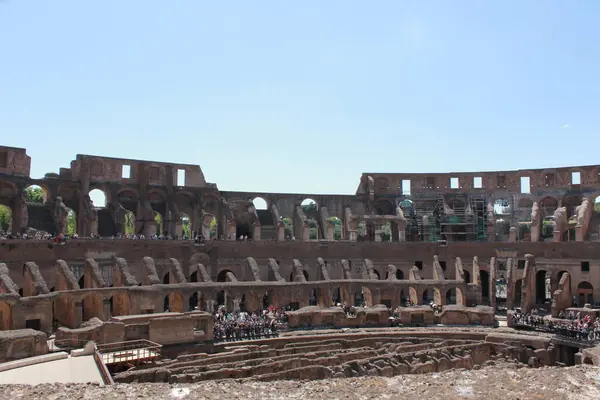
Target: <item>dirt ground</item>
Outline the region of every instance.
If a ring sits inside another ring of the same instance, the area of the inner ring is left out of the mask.
[[[472,399],[501,400],[558,399],[563,400],[600,399],[600,367],[582,366],[564,368],[550,367],[535,369],[504,366],[489,366],[474,371],[458,370],[422,375],[404,375],[391,378],[369,377],[312,381],[288,381],[266,382],[226,380],[187,385],[147,384],[116,385],[101,387],[94,385],[62,385],[56,384],[33,386],[5,385],[0,387],[0,399],[71,399],[217,399],[221,400],[238,399],[250,400],[289,399],[407,399]]]

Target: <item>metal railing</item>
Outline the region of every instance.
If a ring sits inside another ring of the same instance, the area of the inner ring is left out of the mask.
[[[97,345],[97,348],[104,365],[108,365],[122,363],[134,363],[155,360],[161,357],[161,353],[162,345],[143,339],[138,340]]]
[[[600,342],[600,331],[596,331],[593,327],[586,330],[580,329],[575,327],[562,324],[546,324],[542,322],[538,323],[532,323],[522,320],[517,320],[515,324],[513,325],[515,329],[524,329],[553,334],[557,338],[577,342],[592,344]]]

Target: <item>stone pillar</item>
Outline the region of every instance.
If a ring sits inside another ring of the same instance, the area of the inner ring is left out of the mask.
[[[259,224],[255,224],[253,230],[253,235],[252,239],[256,241],[261,240],[261,227]]]
[[[580,225],[577,225],[575,228],[576,241],[578,241],[579,242],[584,241],[584,226]]]
[[[375,242],[382,242],[382,235],[381,237],[382,231],[382,225],[377,223],[375,225],[374,223],[375,238]]]
[[[217,300],[207,300],[205,301],[206,305],[206,309],[205,311],[212,313],[214,310],[215,305],[216,301]]]
[[[285,229],[283,224],[277,224],[276,226],[276,230],[277,236],[276,236],[278,241],[284,241],[285,239]]]
[[[553,233],[553,242],[561,242],[562,240],[563,232],[562,232],[559,230],[554,230]]]
[[[240,311],[240,308],[241,298],[234,298],[233,301],[233,312]]]
[[[351,241],[356,242],[358,237],[358,231],[354,230],[350,230],[352,231],[349,231],[349,241]]]
[[[74,324],[75,324],[74,328],[76,328],[80,327],[83,321],[83,305],[81,300],[79,300],[75,302],[74,319]]]
[[[102,318],[103,321],[107,321],[110,320],[111,316],[110,303],[110,299],[103,299],[102,304],[102,314],[104,318]]]

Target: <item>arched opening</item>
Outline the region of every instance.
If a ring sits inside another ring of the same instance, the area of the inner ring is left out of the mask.
[[[245,293],[244,295],[243,293],[240,299],[239,308],[240,312],[248,312],[248,311],[246,299]]]
[[[27,227],[22,227],[52,234],[57,233],[57,228],[51,208],[46,206],[48,199],[48,194],[46,189],[36,185],[31,185],[24,189],[24,198],[26,203],[28,216],[27,223]]]
[[[480,270],[480,278],[482,294],[482,299],[484,303],[485,304],[489,304],[490,296],[490,287],[489,274],[488,272],[484,270]]]
[[[195,271],[190,275],[189,282],[198,282],[198,273],[199,272]]]
[[[522,298],[522,279],[518,279],[515,283],[514,290],[514,307],[519,307],[521,306]]]
[[[232,271],[228,270],[221,270],[217,276],[217,282],[227,282],[232,280],[230,279],[235,277],[235,276]],[[232,274],[230,275],[228,277],[228,274]]]
[[[463,270],[464,274],[465,282],[468,284],[472,282],[471,279],[469,271],[465,270]]]
[[[238,240],[243,238],[246,239],[250,239],[250,241],[253,237],[253,230],[250,224],[249,223],[245,223],[237,222],[236,225],[236,237]]]
[[[26,203],[31,204],[46,204],[48,197],[47,191],[43,188],[37,185],[31,185],[25,188],[24,195]]]
[[[192,311],[196,309],[196,308],[200,309],[199,304],[199,292],[195,292],[190,296],[189,301],[189,311]]]
[[[387,199],[380,199],[376,201],[375,201],[373,205],[373,207],[375,214],[380,215],[395,215],[396,213],[395,209],[394,202]]]
[[[398,205],[402,210],[407,221],[405,232],[405,236],[406,240],[411,241],[417,241],[421,240],[420,236],[419,227],[419,219],[423,217],[418,217],[415,210],[415,206],[412,200],[408,199],[403,199]],[[392,237],[391,240],[395,241],[399,240],[396,226],[395,224],[391,226],[392,231],[391,233]],[[436,240],[437,234],[432,234],[429,240]],[[431,223],[431,229],[436,230],[436,222]],[[394,210],[394,215],[398,212]]]
[[[95,317],[103,320],[108,319],[103,316],[103,299],[97,295],[93,293],[88,292],[84,297],[81,302],[82,306],[82,313],[83,311],[82,320],[83,322],[87,321]]]
[[[433,290],[429,289],[425,289],[422,295],[422,300],[423,304],[430,304],[434,299],[434,295]]]
[[[510,203],[510,200],[507,198],[499,198],[501,199],[496,199],[494,203],[494,213],[499,216],[506,216],[510,215],[512,211]]]
[[[312,288],[310,292],[309,305],[312,306],[317,306],[318,304],[317,289],[313,288]]]
[[[583,360],[583,364],[588,365],[594,365],[592,359],[589,357],[585,357]]]
[[[67,221],[67,235],[68,235],[72,236],[77,234],[77,216],[75,212],[70,208],[68,208]]]
[[[452,304],[456,304],[456,289],[454,288],[452,288],[446,291],[445,300],[446,304],[450,305]]]
[[[254,206],[254,207],[257,211],[260,210],[267,210],[267,204],[266,200],[261,197],[256,197],[252,202]]]
[[[359,307],[363,306],[364,302],[364,296],[362,292],[355,292],[354,299],[354,305],[355,307]]]
[[[112,315],[117,316],[125,316],[130,314],[130,303],[129,294],[120,292],[112,296],[110,300],[111,307],[111,311]]]
[[[550,301],[551,297],[550,275],[546,270],[541,270],[536,272],[536,304],[544,304]]]
[[[12,209],[6,205],[0,204],[0,237],[1,237],[8,233],[12,233]]]
[[[293,270],[290,274],[289,282],[295,282],[295,275]],[[306,270],[302,270],[303,274],[306,281],[309,281],[309,276]]]
[[[222,290],[217,293],[216,300],[217,306],[222,306],[226,305],[226,298],[227,300],[226,292],[223,290]],[[232,310],[228,310],[226,311],[230,311]]]
[[[11,330],[12,328],[12,307],[9,303],[2,301],[4,302],[0,302],[0,330]]]
[[[317,240],[321,235],[319,231],[318,218],[319,220],[318,210],[318,206],[317,202],[312,199],[308,198],[301,201],[301,207],[308,221],[309,233],[309,240]]]
[[[159,236],[165,235],[166,237],[166,233],[164,229],[163,218],[162,214],[156,211],[154,211],[154,219],[156,226],[156,234]]]
[[[170,279],[169,272],[168,272],[164,275],[163,280],[163,284],[168,284],[170,283]]]
[[[262,302],[263,310],[266,310],[271,306],[272,300],[271,292],[270,291],[266,291],[263,297]]]
[[[373,273],[376,275],[377,279],[378,280],[382,279],[380,277],[380,273],[376,270],[374,268]]]
[[[593,285],[587,281],[583,281],[579,283],[577,290],[577,296],[580,308],[586,304],[594,305],[593,292]]]
[[[97,208],[105,208],[107,205],[107,197],[104,191],[100,189],[94,189],[89,192],[89,196],[91,200],[94,207]]]
[[[180,213],[181,231],[181,237],[184,241],[185,240],[193,239],[194,237],[192,230],[192,225],[190,217],[186,214],[184,213]]]
[[[342,220],[337,217],[331,217],[327,220],[334,225],[334,240],[341,240],[342,238]]]
[[[557,276],[557,282],[560,282],[561,279],[564,274],[568,272],[566,271],[562,270],[564,271],[559,271],[558,275]]]
[[[332,294],[332,298],[334,305],[340,304],[342,303],[341,298],[341,291],[340,287],[337,287],[333,289]]]
[[[396,269],[396,279],[399,280],[404,280],[404,274],[402,270],[400,269]]]
[[[89,192],[89,196],[93,207],[97,212],[98,234],[99,236],[108,237],[113,236],[117,234],[117,228],[112,214],[108,208],[108,196],[103,190],[96,188]]]
[[[164,312],[184,312],[183,297],[180,292],[170,292],[164,299]]]
[[[598,214],[600,214],[600,195],[596,197],[595,196],[594,203],[594,211]]]

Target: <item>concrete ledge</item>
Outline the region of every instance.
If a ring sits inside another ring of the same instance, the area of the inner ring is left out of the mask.
[[[40,356],[27,358],[8,362],[0,364],[0,372],[28,366],[67,358],[69,357],[69,354],[65,352],[57,352]]]

